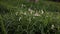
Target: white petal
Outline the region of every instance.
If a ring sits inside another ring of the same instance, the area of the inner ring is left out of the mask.
[[[19,22],[21,19],[21,17],[19,17]]]
[[[51,29],[54,29],[55,26],[53,25],[52,24]]]
[[[24,12],[24,16],[25,15],[28,13]]]
[[[43,12],[45,11],[41,10],[42,13],[41,14],[45,13]]]
[[[36,13],[35,12],[34,16],[40,16],[40,14]]]
[[[18,15],[18,12],[16,12],[16,15]]]

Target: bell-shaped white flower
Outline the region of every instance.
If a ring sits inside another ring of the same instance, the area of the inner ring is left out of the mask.
[[[55,29],[53,28],[55,27],[52,23],[51,28],[51,29]]]
[[[41,14],[45,13],[43,12],[45,11],[41,10]]]
[[[25,13],[24,11],[24,15],[27,15],[26,11]]]
[[[31,15],[34,11],[33,10],[29,8],[28,10],[30,13]]]
[[[22,4],[21,7],[25,7],[27,5]]]
[[[18,12],[14,13],[17,15],[18,15]]]
[[[33,18],[35,18],[34,15]]]
[[[19,17],[19,22],[21,19],[21,17]]]
[[[39,16],[41,15],[37,12],[33,15],[35,16]]]
[[[31,11],[30,7],[29,9],[28,7],[28,11]]]

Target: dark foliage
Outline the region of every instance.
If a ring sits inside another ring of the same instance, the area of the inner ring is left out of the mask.
[[[0,5],[0,14],[5,14],[9,12],[9,10],[7,9],[8,8],[2,5]]]

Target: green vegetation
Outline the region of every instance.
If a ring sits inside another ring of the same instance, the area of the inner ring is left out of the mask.
[[[28,2],[25,0],[0,0],[0,34],[60,34],[60,3],[56,2],[49,1],[41,0],[37,3],[32,3],[34,2],[30,3],[32,2]]]

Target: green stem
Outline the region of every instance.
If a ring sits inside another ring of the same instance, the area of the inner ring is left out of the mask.
[[[1,14],[0,16],[0,21],[2,32],[5,34],[7,34],[4,24],[2,18]]]

